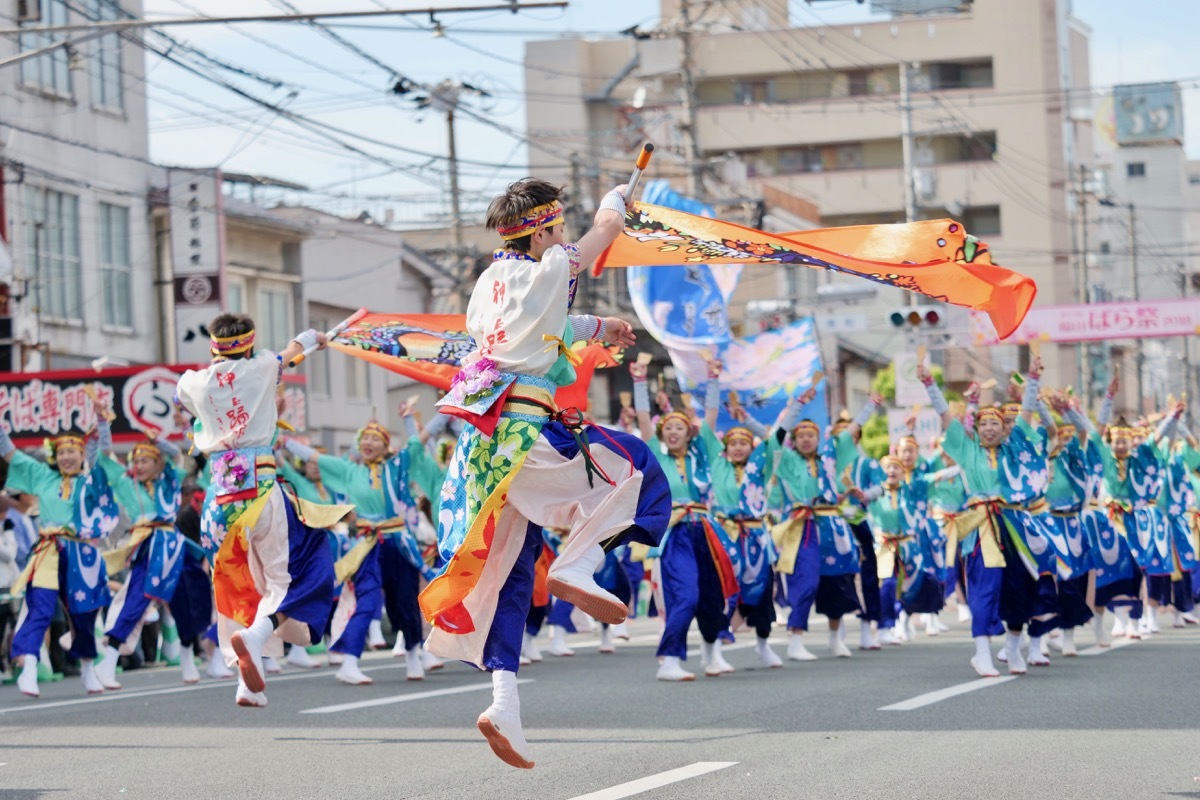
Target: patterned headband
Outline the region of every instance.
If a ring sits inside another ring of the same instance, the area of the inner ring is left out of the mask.
[[[737,426],[730,429],[726,434],[723,441],[727,445],[734,441],[744,441],[753,445],[754,439],[754,434],[747,427]]]
[[[497,231],[504,241],[512,241],[532,234],[541,228],[550,226],[562,221],[563,215],[563,205],[558,201],[536,207],[509,224],[497,226]]]
[[[376,421],[371,421],[362,429],[358,431],[356,439],[360,442],[363,436],[367,434],[373,434],[381,438],[384,442],[386,447],[390,447],[391,439],[390,433],[386,428]]]
[[[1002,407],[1002,412],[1005,417],[1014,416],[1019,416],[1023,410],[1023,406],[1019,403],[1012,402],[1010,403],[1005,403]]]
[[[211,342],[210,353],[215,356],[228,356],[240,354],[248,351],[254,346],[255,332],[253,329],[245,333],[236,336],[224,337],[211,336]]]
[[[1115,440],[1117,438],[1131,438],[1134,434],[1134,429],[1126,426],[1111,426],[1108,430],[1110,437]]]
[[[161,457],[161,450],[155,442],[149,441],[144,441],[136,444],[133,449],[131,455],[131,459],[135,459],[143,456],[157,459]]]
[[[658,426],[660,431],[664,427],[666,423],[672,420],[678,420],[682,422],[687,426],[690,431],[692,422],[689,416],[683,412],[679,411],[672,411],[662,416],[659,421]]]
[[[72,434],[65,434],[54,438],[52,442],[52,447],[55,452],[65,446],[75,447],[81,451],[85,451],[85,438]]]
[[[1004,421],[1004,416],[1002,411],[1000,408],[992,407],[985,407],[979,409],[976,413],[976,421],[979,422],[986,418],[990,417],[1002,422]]]
[[[893,464],[897,466],[903,466],[903,464],[899,457],[894,455],[889,454],[884,456],[880,460],[880,465],[886,468],[889,464]]]
[[[808,431],[819,434],[820,430],[818,425],[814,422],[810,420],[801,420],[792,430],[793,435],[800,431]]]
[[[896,443],[897,447],[906,443],[910,443],[915,446],[919,446],[915,435],[907,434],[899,437]]]

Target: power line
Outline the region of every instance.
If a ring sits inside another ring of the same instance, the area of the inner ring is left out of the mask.
[[[125,32],[138,29],[177,26],[256,22],[266,23],[289,22],[314,22],[318,20],[338,18],[366,18],[394,16],[450,14],[486,11],[516,11],[543,8],[566,8],[567,2],[514,2],[507,5],[471,6],[397,10],[387,9],[360,11],[320,12],[311,13],[299,12],[283,15],[250,15],[219,17],[168,18],[155,20],[133,19],[110,21],[96,21],[86,24],[70,24],[47,26],[31,26],[0,30],[0,35],[18,35],[26,33],[39,33],[44,34],[78,32]]]

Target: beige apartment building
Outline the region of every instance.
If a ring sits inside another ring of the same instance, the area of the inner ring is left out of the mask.
[[[676,188],[702,195],[737,221],[760,222],[774,230],[900,221],[906,219],[905,116],[911,119],[911,202],[918,218],[955,217],[991,246],[996,262],[1030,275],[1039,283],[1038,305],[1074,304],[1078,297],[1073,236],[1073,165],[1092,161],[1092,118],[1088,57],[1088,27],[1070,16],[1067,0],[1018,0],[964,4],[958,12],[901,16],[877,15],[869,25],[814,26],[821,5],[788,4],[785,0],[751,0],[708,3],[662,0],[660,25],[619,40],[561,39],[529,43],[526,56],[527,119],[539,163],[561,166],[538,172],[560,179],[593,175],[592,200],[626,170],[639,143],[649,139],[658,145],[652,173],[672,177]],[[837,334],[839,358],[863,354],[882,364],[907,341],[889,321],[889,313],[907,302],[896,290],[885,289],[865,304],[830,309],[819,303],[817,288],[834,277],[805,270],[789,284],[783,275],[748,274],[755,300],[791,296],[797,311],[813,309],[866,315],[866,328]],[[1023,355],[1015,345],[985,349],[958,347],[942,350],[950,381],[964,381],[1003,373],[1022,364]],[[1043,348],[1051,382],[1077,384],[1078,356],[1074,345]],[[951,333],[929,339],[933,348],[964,343],[965,315],[948,308],[942,329]],[[758,213],[737,218],[741,207]]]

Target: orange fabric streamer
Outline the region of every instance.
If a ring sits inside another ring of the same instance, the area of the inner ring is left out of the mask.
[[[947,219],[892,225],[866,225],[772,234],[727,222],[697,216],[663,207],[639,203],[627,217],[624,233],[596,262],[603,268],[631,266],[663,266],[693,263],[722,264],[774,264],[831,270],[915,292],[940,301],[988,313],[1001,339],[1013,334],[1036,297],[1036,284],[1028,277],[993,264],[986,244],[968,234],[961,223]]]
[[[330,342],[330,347],[447,392],[462,360],[474,347],[473,341],[466,331],[465,315],[371,313],[354,323]],[[621,363],[622,350],[598,342],[575,349],[583,361],[576,369],[577,381],[572,385],[560,388],[556,396],[558,407],[586,410],[589,386],[595,369],[617,366]]]

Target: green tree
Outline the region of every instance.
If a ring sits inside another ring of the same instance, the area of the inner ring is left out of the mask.
[[[878,459],[887,454],[890,445],[887,419],[885,415],[879,414],[872,417],[863,428],[861,442],[864,452],[872,458]]]

